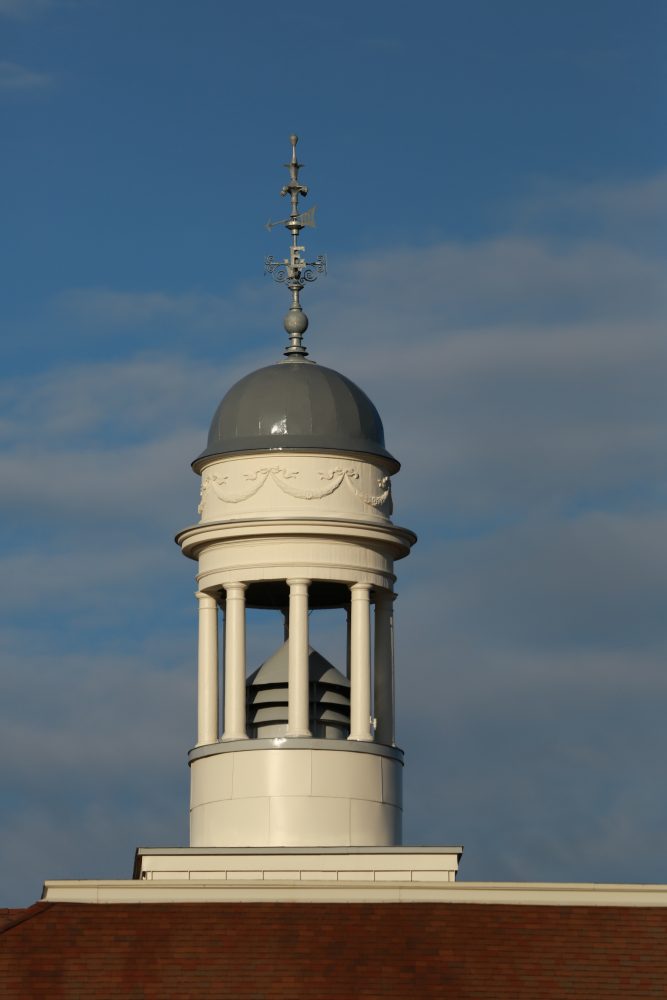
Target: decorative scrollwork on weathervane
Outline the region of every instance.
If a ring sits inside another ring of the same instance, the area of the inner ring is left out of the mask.
[[[265,274],[271,274],[275,282],[282,283],[286,282],[288,278],[287,266],[287,262],[280,260],[276,260],[272,255],[266,257],[265,262]]]
[[[270,255],[265,258],[265,273],[270,274],[275,282],[287,285],[292,294],[292,304],[283,322],[291,342],[284,353],[289,357],[305,357],[308,353],[303,344],[303,336],[308,326],[308,318],[300,305],[300,294],[305,284],[313,282],[322,274],[326,274],[326,257],[322,254],[312,261],[307,261],[301,254],[306,251],[304,246],[298,245],[299,235],[302,229],[315,227],[315,206],[304,212],[299,212],[299,197],[307,196],[308,188],[299,183],[299,170],[303,165],[299,163],[296,154],[297,136],[293,134],[290,138],[292,149],[291,162],[285,165],[290,170],[290,182],[281,189],[281,195],[290,195],[291,211],[288,218],[274,222],[269,220],[266,227],[270,232],[276,225],[284,225],[293,237],[288,258],[280,260]]]
[[[326,275],[327,267],[326,257],[321,255],[316,258],[316,260],[308,264],[302,272],[301,276],[302,280],[309,282],[314,282],[321,273]]]

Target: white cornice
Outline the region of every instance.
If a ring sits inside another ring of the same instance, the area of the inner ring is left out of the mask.
[[[260,902],[344,903],[430,903],[551,906],[667,907],[667,885],[572,883],[505,883],[361,882],[353,883],[305,881],[234,881],[173,879],[154,881],[143,880],[45,881],[42,899],[48,902],[65,902],[111,904],[115,903]]]

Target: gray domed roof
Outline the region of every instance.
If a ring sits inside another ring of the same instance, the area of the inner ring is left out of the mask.
[[[224,396],[213,417],[206,448],[192,465],[199,472],[205,459],[239,452],[281,450],[342,451],[368,454],[388,459],[396,470],[400,465],[385,448],[383,427],[378,411],[363,391],[346,377],[333,370],[302,359],[290,359],[258,370],[242,378]]]

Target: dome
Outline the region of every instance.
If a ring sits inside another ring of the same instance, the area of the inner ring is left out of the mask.
[[[389,461],[395,472],[400,465],[385,448],[382,422],[374,405],[361,389],[340,373],[309,361],[291,359],[258,370],[244,377],[229,390],[220,403],[212,420],[206,448],[192,465],[199,472],[205,459],[241,452],[280,450],[338,451],[374,455]]]

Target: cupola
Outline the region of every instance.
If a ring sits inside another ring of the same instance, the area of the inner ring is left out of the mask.
[[[393,638],[394,562],[407,555],[416,536],[392,522],[391,478],[401,466],[386,448],[381,417],[368,396],[347,376],[309,360],[303,339],[308,323],[299,298],[306,284],[325,272],[325,259],[306,260],[299,236],[314,219],[298,205],[307,190],[300,182],[294,135],[288,182],[281,193],[290,197],[291,212],[283,222],[292,239],[286,259],[266,258],[266,270],[292,294],[284,324],[289,340],[284,360],[248,374],[227,391],[213,417],[206,447],[192,465],[201,478],[200,521],[177,536],[184,553],[198,562],[199,639],[198,670],[198,740],[191,754],[191,847],[388,847],[401,843],[403,751],[395,743]],[[331,664],[310,645],[309,612],[344,609],[346,662]],[[261,609],[282,617],[283,642],[263,664],[247,663],[248,609]]]

